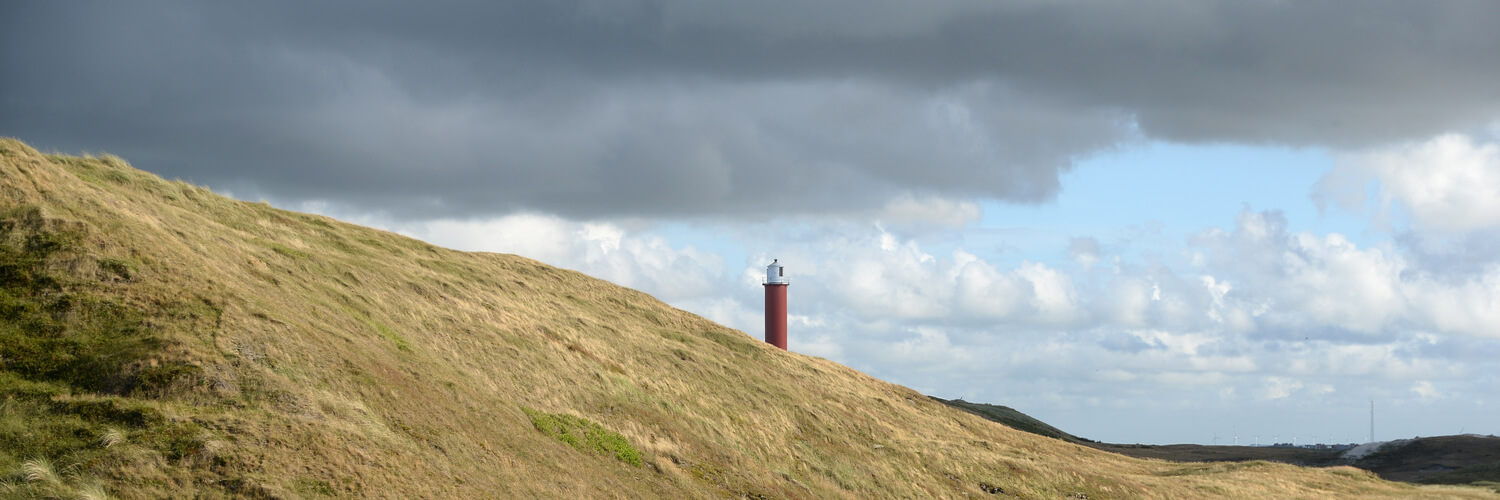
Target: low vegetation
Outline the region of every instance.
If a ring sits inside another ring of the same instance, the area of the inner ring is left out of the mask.
[[[584,452],[605,454],[625,463],[638,466],[642,464],[638,451],[621,435],[585,418],[566,414],[545,413],[527,408],[521,408],[530,417],[534,427],[539,431]]]
[[[182,497],[593,498],[1398,498],[1500,498],[1484,489],[1390,483],[1354,469],[1308,469],[1268,462],[1209,467],[1127,457],[1013,430],[832,362],[780,350],[637,292],[517,256],[452,251],[390,233],[218,196],[204,188],[154,177],[113,158],[45,155],[15,140],[0,140],[0,421],[0,495],[11,497],[152,498]]]

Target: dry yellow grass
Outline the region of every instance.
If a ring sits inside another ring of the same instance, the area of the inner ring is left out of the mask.
[[[1386,482],[1353,468],[1309,469],[1264,462],[1204,465],[1133,459],[1008,429],[829,361],[783,351],[634,291],[518,256],[452,251],[390,233],[218,196],[203,188],[156,178],[112,157],[80,158],[42,154],[17,141],[0,139],[0,207],[13,215],[33,211],[40,219],[29,231],[73,231],[80,243],[48,257],[46,264],[80,289],[137,310],[157,342],[101,385],[54,390],[46,408],[138,407],[153,418],[104,438],[105,426],[76,450],[54,452],[102,482],[86,493],[120,498],[249,496],[415,498],[1307,498],[1498,498],[1480,489],[1419,487]],[[524,409],[582,417],[624,436],[639,453],[640,466],[571,447],[537,430]]]

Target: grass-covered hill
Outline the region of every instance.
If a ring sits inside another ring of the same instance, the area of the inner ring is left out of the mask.
[[[0,496],[74,498],[276,497],[471,498],[1262,498],[1497,497],[1483,490],[1392,484],[1355,468],[1307,469],[1265,462],[1204,465],[1133,459],[1011,429],[823,359],[785,352],[631,290],[517,256],[452,251],[386,232],[217,196],[205,188],[160,179],[111,156],[84,158],[42,154],[17,141],[0,139]]]

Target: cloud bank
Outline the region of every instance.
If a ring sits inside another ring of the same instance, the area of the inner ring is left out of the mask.
[[[1480,126],[1500,113],[1492,82],[1500,81],[1500,38],[1486,20],[1500,18],[1500,5],[1466,1],[1230,2],[979,1],[766,3],[749,6],[683,1],[354,2],[215,4],[163,0],[125,5],[111,2],[11,3],[0,18],[0,65],[11,69],[0,82],[0,131],[48,148],[109,150],[165,175],[288,202],[325,199],[412,220],[541,212],[581,219],[618,216],[768,218],[789,215],[873,210],[901,197],[1046,201],[1075,160],[1138,139],[1358,147]]]

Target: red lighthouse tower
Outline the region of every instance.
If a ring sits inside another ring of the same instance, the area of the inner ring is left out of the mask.
[[[782,349],[787,350],[787,290],[789,282],[784,273],[784,268],[774,259],[772,264],[767,267],[767,272],[763,285],[765,289],[765,341]]]

